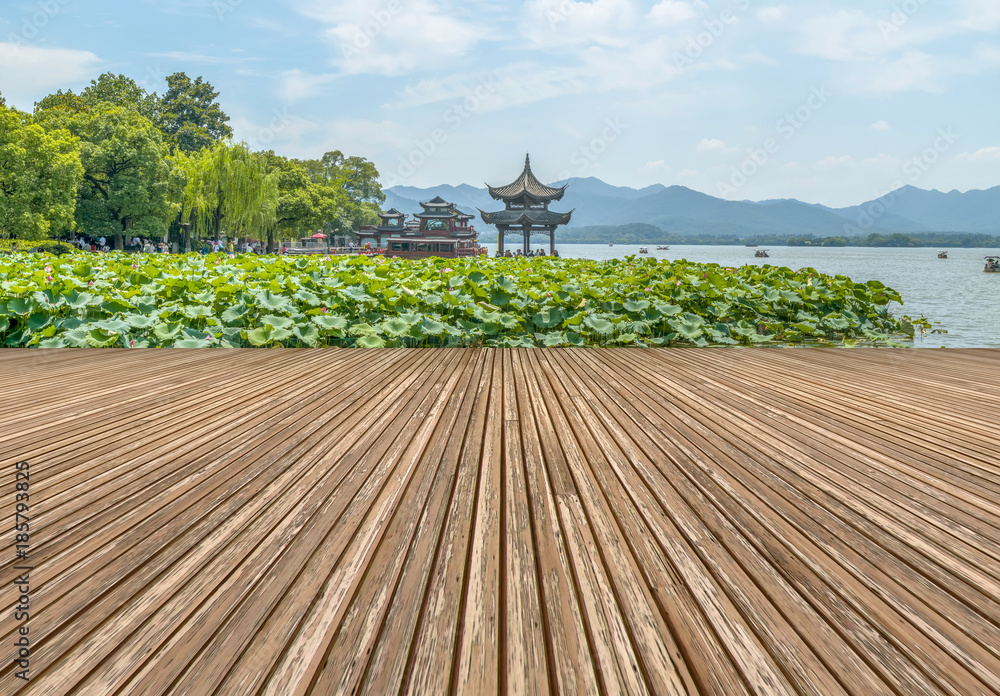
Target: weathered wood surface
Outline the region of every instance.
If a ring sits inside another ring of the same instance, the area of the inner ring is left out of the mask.
[[[1000,351],[660,350],[485,350],[0,352],[1,517],[14,518],[14,461],[31,462],[31,683],[14,678],[14,552],[10,521],[0,562],[0,694],[531,694],[1000,694],[1000,469],[998,453]]]

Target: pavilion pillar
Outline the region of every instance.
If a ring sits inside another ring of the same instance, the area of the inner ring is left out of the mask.
[[[498,255],[503,257],[504,251],[504,236],[505,228],[498,226]]]
[[[530,227],[526,226],[522,226],[523,238],[523,252],[526,257],[530,252]]]
[[[555,250],[555,228],[552,226],[549,230],[550,238],[550,246],[549,255],[553,257]]]

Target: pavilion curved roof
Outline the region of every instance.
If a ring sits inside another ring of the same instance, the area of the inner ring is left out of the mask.
[[[567,185],[557,188],[552,187],[542,184],[533,174],[530,167],[530,156],[526,156],[525,166],[521,175],[513,182],[505,186],[495,187],[487,185],[490,195],[496,200],[516,199],[526,195],[541,201],[560,200],[565,193]]]
[[[562,213],[546,210],[506,210],[495,212],[488,212],[479,210],[485,224],[514,226],[523,225],[564,225],[569,223],[573,212]]]

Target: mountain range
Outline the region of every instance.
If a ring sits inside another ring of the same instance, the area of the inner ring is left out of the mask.
[[[745,237],[784,235],[823,237],[902,233],[942,232],[1000,234],[1000,186],[984,190],[942,192],[905,186],[881,198],[856,206],[836,208],[789,199],[757,201],[731,201],[718,198],[681,186],[652,185],[642,189],[614,186],[594,177],[554,181],[553,186],[569,185],[563,200],[551,205],[552,209],[562,212],[575,209],[570,227],[615,226],[642,223],[656,226],[666,232],[687,235],[734,235]],[[478,216],[478,208],[489,211],[502,209],[502,203],[493,200],[485,187],[442,185],[428,188],[397,186],[386,189],[385,207],[411,214],[421,211],[419,203],[439,196],[457,205],[460,210]],[[480,232],[488,228],[480,221]]]

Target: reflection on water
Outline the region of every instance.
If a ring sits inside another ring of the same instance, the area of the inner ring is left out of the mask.
[[[894,313],[926,317],[948,331],[948,335],[929,335],[915,342],[919,347],[1000,347],[1000,274],[983,274],[984,256],[1000,252],[986,249],[950,249],[948,259],[937,259],[937,249],[932,248],[786,247],[769,247],[770,259],[755,259],[753,247],[672,245],[669,251],[656,251],[654,245],[647,245],[650,257],[675,260],[679,259],[730,266],[773,264],[793,268],[812,267],[824,273],[846,275],[856,281],[879,280],[902,294],[905,307],[894,306]],[[558,244],[560,256],[600,260],[638,255],[639,245],[619,245],[615,246]],[[496,244],[485,244],[491,255],[495,252]]]

